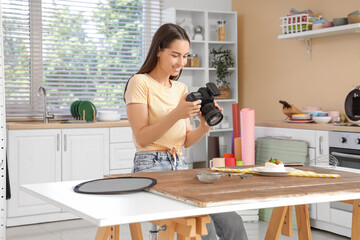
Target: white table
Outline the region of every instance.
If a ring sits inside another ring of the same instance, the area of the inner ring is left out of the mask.
[[[202,208],[197,206],[148,192],[140,192],[116,195],[96,195],[75,193],[72,188],[83,181],[69,181],[67,182],[44,183],[38,184],[24,185],[23,190],[66,210],[100,227],[112,226],[122,224],[129,224],[141,222],[184,217],[204,215],[215,213],[254,209],[258,209],[272,207],[279,207],[277,219],[283,219],[276,222],[283,221],[284,213],[286,209],[281,207],[297,205],[306,206],[307,212],[307,204],[334,201],[351,200],[360,199],[360,192],[348,190],[330,194],[318,193],[306,194],[283,197],[270,197],[262,199],[246,199],[216,206]],[[308,218],[308,212],[304,214],[304,218]],[[306,228],[310,229],[309,224]]]

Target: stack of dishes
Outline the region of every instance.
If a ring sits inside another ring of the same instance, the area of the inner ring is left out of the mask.
[[[84,101],[79,100],[75,101],[71,104],[70,109],[71,115],[77,120],[83,120],[87,122],[91,122],[95,120],[97,113],[96,107],[95,106],[92,102],[88,101]]]
[[[305,123],[311,122],[313,121],[310,115],[311,114],[294,114],[293,113],[292,118],[289,119],[290,122],[294,122]]]
[[[99,114],[97,120],[100,121],[119,121],[121,119],[121,115],[120,112],[116,111],[100,111],[98,112]]]

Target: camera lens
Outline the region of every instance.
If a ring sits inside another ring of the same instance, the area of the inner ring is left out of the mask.
[[[215,107],[213,103],[212,102],[204,105],[201,109],[201,111],[206,121],[209,126],[214,126],[218,124],[222,121],[223,117],[223,116],[219,109]]]

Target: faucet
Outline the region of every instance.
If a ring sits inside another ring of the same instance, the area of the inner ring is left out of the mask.
[[[44,123],[49,123],[49,119],[53,119],[55,115],[48,113],[47,108],[47,97],[45,88],[42,86],[40,86],[38,90],[38,95],[41,96],[41,92],[42,93],[44,97],[43,99],[44,103],[43,102],[44,107],[44,111],[43,116]]]

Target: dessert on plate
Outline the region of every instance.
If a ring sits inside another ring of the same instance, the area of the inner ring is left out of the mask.
[[[268,162],[265,162],[265,164],[264,171],[275,172],[284,172],[286,171],[284,166],[283,162],[277,159],[275,159],[271,157]]]

